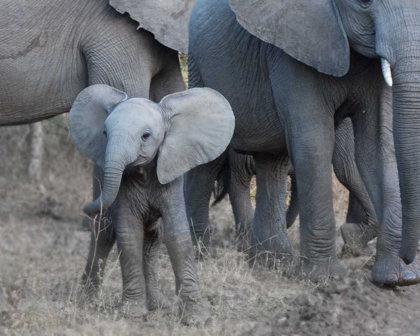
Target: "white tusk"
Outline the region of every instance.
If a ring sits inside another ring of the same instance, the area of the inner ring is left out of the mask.
[[[382,71],[386,84],[391,87],[393,86],[392,74],[391,70],[391,66],[389,62],[386,59],[382,58],[381,59],[381,63]]]

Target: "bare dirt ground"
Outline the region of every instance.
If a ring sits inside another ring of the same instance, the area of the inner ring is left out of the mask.
[[[46,123],[47,138],[42,185],[29,183],[26,176],[28,145],[28,126],[3,128],[0,136],[0,335],[245,335],[420,335],[420,287],[390,289],[378,288],[369,282],[373,257],[342,259],[349,270],[349,277],[343,282],[314,284],[289,277],[279,270],[269,270],[262,267],[249,268],[244,254],[235,251],[233,217],[227,200],[211,210],[212,220],[217,227],[213,237],[217,252],[212,257],[204,258],[197,266],[204,303],[212,312],[212,323],[203,327],[188,327],[181,325],[177,313],[177,301],[174,295],[174,278],[167,255],[162,251],[160,258],[160,284],[165,295],[172,300],[172,308],[150,313],[145,320],[131,320],[118,317],[115,308],[121,293],[121,274],[116,251],[112,252],[104,279],[103,291],[95,302],[87,302],[80,293],[79,283],[85,264],[90,233],[81,229],[81,207],[89,198],[90,164],[79,155],[70,144],[66,131]],[[346,194],[336,183],[335,189],[337,227],[344,222]],[[299,245],[298,224],[289,232],[297,254]],[[342,249],[342,240],[337,229],[338,252]]]

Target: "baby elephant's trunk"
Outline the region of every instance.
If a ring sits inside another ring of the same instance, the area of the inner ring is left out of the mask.
[[[124,169],[131,161],[126,153],[119,144],[118,142],[109,139],[105,157],[104,174],[103,184],[101,187],[101,195],[93,202],[84,206],[83,211],[88,214],[95,214],[103,212],[110,207],[115,200],[118,194]]]

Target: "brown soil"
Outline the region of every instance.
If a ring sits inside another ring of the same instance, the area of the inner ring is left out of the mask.
[[[163,292],[173,302],[170,309],[150,313],[145,320],[131,320],[117,317],[115,307],[121,293],[121,276],[117,253],[114,249],[108,262],[102,293],[95,302],[86,301],[79,293],[79,284],[87,253],[89,233],[81,229],[81,207],[90,197],[90,164],[73,149],[65,131],[47,123],[48,137],[42,183],[34,185],[26,179],[27,149],[27,126],[3,128],[0,137],[0,246],[0,335],[250,335],[420,335],[420,294],[418,286],[393,289],[378,288],[369,282],[373,258],[369,257],[342,259],[349,270],[349,277],[343,282],[326,282],[318,285],[286,276],[282,270],[270,270],[260,267],[249,268],[244,254],[236,252],[234,246],[233,218],[229,204],[225,201],[212,209],[212,220],[218,226],[212,237],[217,252],[199,262],[197,267],[204,304],[210,308],[213,316],[212,324],[200,328],[182,326],[179,321],[174,294],[174,278],[167,255],[162,251],[160,259],[160,282]],[[345,191],[335,186],[337,223],[343,224],[345,202]],[[299,242],[298,224],[289,231],[297,254]],[[337,229],[338,251],[343,244]]]

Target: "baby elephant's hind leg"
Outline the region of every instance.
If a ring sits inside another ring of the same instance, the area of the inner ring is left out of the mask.
[[[168,302],[161,292],[158,283],[158,273],[157,269],[159,261],[159,250],[162,242],[163,234],[161,218],[153,224],[151,228],[145,230],[143,253],[143,267],[146,284],[147,306],[150,311],[156,310],[160,308],[165,308],[169,307]]]

